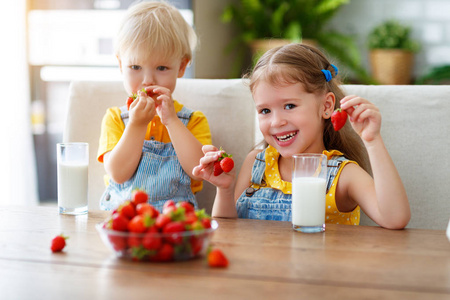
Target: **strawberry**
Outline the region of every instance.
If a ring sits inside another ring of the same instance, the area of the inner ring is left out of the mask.
[[[122,231],[127,231],[128,227],[129,220],[123,215],[119,213],[114,213],[112,216],[112,228],[113,230]]]
[[[234,162],[232,158],[231,159],[232,155],[228,155],[225,151],[218,159],[214,164],[214,176],[218,176],[223,172],[229,173],[234,167]],[[219,149],[222,150],[222,147]]]
[[[220,249],[212,249],[208,254],[208,258],[207,256],[209,266],[212,267],[227,267],[229,263],[227,258]]]
[[[130,108],[130,106],[135,99],[135,97],[133,96],[131,96],[127,98],[127,103],[126,101],[127,107],[128,111]]]
[[[339,108],[333,112],[331,116],[331,120],[334,130],[337,131],[341,129],[345,124],[347,119],[347,112],[342,110]]]
[[[68,237],[63,235],[64,234],[61,234],[52,239],[51,244],[51,251],[54,252],[61,252],[64,248],[66,245],[66,244],[65,240],[69,238]]]
[[[165,240],[173,244],[181,244],[183,237],[182,235],[173,233],[180,233],[185,231],[185,226],[183,222],[179,221],[174,221],[176,222],[171,222],[165,225],[163,228],[162,232],[166,234],[173,234],[165,238],[167,239]]]
[[[230,172],[234,167],[234,162],[232,158],[230,157],[225,157],[220,161],[220,165],[223,171],[226,173]]]
[[[135,99],[136,99],[138,95],[137,93],[133,93],[132,95],[128,97],[126,102],[127,106],[128,111],[130,108],[130,106]],[[146,93],[148,96],[152,96],[150,95],[153,94],[151,91],[147,91],[146,88],[142,88],[141,91]]]
[[[160,248],[156,255],[149,260],[154,261],[170,261],[173,259],[174,249],[172,245],[167,243],[164,243]]]
[[[159,214],[159,211],[151,205],[147,203],[139,203],[136,207],[136,211],[138,215],[148,215],[152,218],[156,218]]]
[[[164,214],[159,214],[157,218],[156,219],[155,226],[161,229],[167,224],[172,221],[171,220],[170,217]]]
[[[136,211],[134,205],[129,201],[125,201],[123,204],[122,203],[116,211],[123,215],[129,219],[131,219],[136,215]]]
[[[127,241],[126,237],[116,235],[112,234],[110,234],[109,233],[108,238],[114,250],[119,251],[125,250],[127,247]]]
[[[146,203],[148,200],[148,196],[146,192],[142,190],[137,189],[132,192],[132,200],[131,198],[132,203],[136,206],[140,203]]]
[[[191,202],[185,201],[181,201],[176,204],[177,207],[183,207],[185,210],[185,214],[192,213],[193,213],[195,209],[193,204]]]
[[[162,245],[162,241],[161,237],[152,232],[148,233],[147,232],[143,239],[142,244],[147,250],[158,250]]]
[[[150,217],[151,216],[145,215],[136,215],[128,224],[128,229],[130,232],[141,233],[145,232],[148,228],[154,224],[155,220]]]

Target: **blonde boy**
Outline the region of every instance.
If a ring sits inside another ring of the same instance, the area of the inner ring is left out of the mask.
[[[116,54],[124,80],[124,87],[128,94],[137,96],[128,109],[127,106],[109,108],[103,118],[98,156],[98,160],[104,163],[105,169],[110,178],[109,183],[100,201],[100,207],[107,210],[114,209],[125,200],[130,198],[133,190],[138,189],[145,190],[149,195],[149,202],[160,210],[167,199],[178,201],[190,201],[197,207],[194,194],[202,189],[202,181],[190,174],[193,168],[202,156],[202,145],[211,143],[211,136],[208,122],[202,112],[190,110],[171,98],[175,88],[177,79],[183,76],[192,56],[197,40],[194,30],[189,26],[175,7],[164,2],[143,2],[130,7],[122,23],[117,37]]]

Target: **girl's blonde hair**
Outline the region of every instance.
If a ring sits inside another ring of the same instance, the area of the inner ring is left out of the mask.
[[[268,82],[273,85],[277,85],[302,83],[305,89],[308,93],[323,94],[331,92],[336,96],[335,109],[340,107],[340,100],[345,96],[340,87],[341,82],[336,77],[336,72],[328,60],[317,48],[303,44],[290,44],[284,46],[275,48],[268,51],[259,59],[251,74],[247,75],[250,79],[250,89],[253,94],[256,87],[261,80]],[[338,150],[345,154],[348,159],[356,161],[362,168],[371,173],[370,165],[367,152],[361,139],[348,122],[342,129],[336,132],[333,127],[330,119],[325,119],[324,123],[323,142],[327,150]],[[327,70],[331,72],[332,76],[331,80],[327,82],[324,73],[320,70]]]
[[[129,55],[133,58],[147,59],[156,54],[168,58],[186,58],[190,61],[197,43],[197,37],[194,30],[185,20],[179,11],[173,6],[163,1],[159,2],[153,1],[148,2],[142,2],[132,6],[128,10],[120,26],[115,45],[115,54],[120,57],[124,55]]]

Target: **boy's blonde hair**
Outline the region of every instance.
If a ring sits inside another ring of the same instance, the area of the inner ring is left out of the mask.
[[[149,1],[151,2],[142,2],[132,6],[128,10],[120,26],[115,46],[115,54],[119,57],[127,54],[133,58],[147,59],[156,54],[168,58],[178,58],[182,59],[186,58],[190,61],[197,43],[197,37],[193,29],[185,20],[179,11],[173,6],[165,2]]]
[[[259,59],[251,74],[246,76],[250,78],[250,88],[253,93],[258,83],[262,80],[276,86],[288,84],[302,83],[305,89],[308,93],[320,94],[330,92],[334,93],[336,100],[335,105],[335,109],[340,107],[340,101],[345,95],[340,86],[341,82],[336,77],[336,72],[326,57],[317,48],[303,44],[291,44],[284,46],[275,48],[268,51]],[[325,119],[323,138],[324,145],[327,150],[338,150],[344,153],[347,158],[355,161],[364,169],[371,174],[371,170],[367,152],[361,139],[348,122],[342,129],[336,132],[334,130],[330,119]],[[330,71],[332,75],[332,79],[328,83],[322,70],[326,70]]]

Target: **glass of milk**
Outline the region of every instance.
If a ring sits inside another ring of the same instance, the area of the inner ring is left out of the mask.
[[[88,143],[74,142],[76,143],[57,143],[57,180],[58,202],[59,213],[75,215],[84,214],[88,213],[88,175],[89,153],[89,147]]]
[[[325,207],[327,171],[327,159],[326,155],[305,153],[306,154],[298,154],[293,156],[294,160],[292,179],[292,219],[293,229],[297,231],[309,233],[321,232],[325,231]]]

